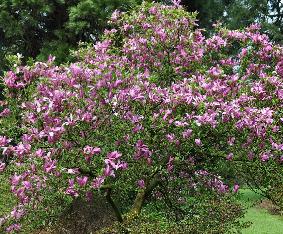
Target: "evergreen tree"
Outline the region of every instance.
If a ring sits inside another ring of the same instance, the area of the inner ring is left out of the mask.
[[[219,20],[222,21],[225,26],[231,29],[236,29],[243,28],[253,23],[258,23],[262,25],[263,32],[268,34],[272,40],[283,44],[283,0],[181,0],[181,4],[185,6],[187,10],[191,12],[196,11],[198,12],[199,25],[204,28],[208,30],[212,28],[213,23]]]
[[[41,59],[46,59],[49,54],[54,54],[57,58],[57,62],[61,62],[68,61],[69,49],[75,47],[79,41],[90,41],[102,31],[106,25],[108,16],[116,9],[125,10],[140,2],[140,0],[2,0],[0,3],[0,63],[0,70],[5,69],[6,61],[3,59],[5,55],[19,53],[23,55],[26,60],[29,57]]]

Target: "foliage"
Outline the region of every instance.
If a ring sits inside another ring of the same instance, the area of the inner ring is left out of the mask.
[[[5,59],[5,55],[20,53],[27,59],[30,57],[46,60],[51,53],[57,57],[57,63],[70,61],[69,49],[76,48],[79,41],[90,41],[104,30],[108,18],[115,9],[127,9],[140,2],[133,0],[69,0],[56,0],[52,1],[44,0],[23,0],[19,1],[11,0],[3,0],[0,4],[0,31],[1,45],[0,66],[1,70],[7,68]]]
[[[221,21],[224,25],[230,29],[237,29],[246,27],[253,23],[260,23],[262,26],[262,31],[270,36],[272,40],[278,42],[283,43],[283,19],[282,14],[283,4],[281,0],[180,0],[181,4],[190,12],[198,11],[199,25],[206,29],[210,32],[212,28],[212,25],[218,21]],[[169,3],[171,0],[165,1],[163,2]]]
[[[254,191],[264,197],[272,201],[276,205],[283,210],[283,189],[281,183],[283,179],[282,175],[283,171],[282,165],[270,161],[266,163],[260,162],[250,162],[245,164],[241,163],[236,163],[235,168],[238,167],[238,176],[243,180],[242,183],[247,185]]]
[[[232,200],[227,197],[223,197],[220,199],[207,199],[207,197],[201,196],[197,199],[191,201],[190,206],[191,211],[181,220],[172,219],[167,213],[168,209],[159,202],[155,203],[155,205],[149,204],[145,206],[143,212],[138,218],[125,223],[116,223],[110,227],[104,228],[96,232],[97,234],[116,233],[131,233],[135,234],[142,233],[156,233],[160,234],[165,233],[181,233],[179,234],[188,233],[238,233],[239,229],[247,227],[247,223],[237,221],[238,218],[243,216],[244,211],[239,204],[235,203],[233,198]]]
[[[118,219],[122,224],[134,222],[146,202],[154,203],[153,195],[161,199],[169,210],[170,220],[178,222],[185,220],[190,213],[199,214],[199,229],[205,232],[208,228],[203,220],[212,212],[220,211],[211,221],[213,227],[223,221],[221,232],[234,225],[238,225],[237,218],[241,216],[241,211],[227,199],[239,190],[239,184],[230,184],[220,168],[239,160],[244,165],[250,162],[282,165],[283,75],[282,47],[270,42],[268,36],[259,33],[259,25],[254,24],[243,30],[229,30],[218,27],[215,34],[207,38],[202,35],[202,30],[196,29],[195,14],[187,13],[176,1],[174,6],[144,3],[128,14],[115,11],[111,18],[111,27],[104,32],[103,40],[76,52],[80,61],[67,65],[56,66],[52,57],[45,63],[37,62],[29,66],[15,66],[13,70],[6,73],[4,79],[7,102],[1,114],[1,145],[3,152],[0,169],[5,174],[10,176],[11,190],[18,200],[14,210],[0,220],[0,227],[8,232],[17,231],[20,227],[19,221],[46,204],[51,195],[57,197],[89,197],[93,189],[104,192]],[[116,202],[117,197],[127,195],[128,204],[122,210]],[[197,198],[201,196],[207,197],[206,204]]]
[[[261,1],[255,0],[234,0],[227,6],[226,11],[226,15],[227,16],[223,17],[225,22],[227,22],[230,27],[234,29],[241,27],[247,26],[249,24],[256,22],[262,24],[262,30],[272,38],[272,40],[283,43],[283,39],[282,35],[283,31],[283,22],[282,13],[283,5],[282,1],[278,0],[259,0]]]
[[[5,70],[9,69],[5,56],[19,53],[23,55],[26,61],[29,57],[36,58],[42,61],[46,60],[50,54],[54,55],[58,64],[63,62],[72,61],[73,59],[69,52],[70,49],[76,49],[78,41],[90,42],[97,41],[103,31],[107,26],[107,21],[111,13],[117,8],[123,10],[131,8],[141,2],[141,0],[98,0],[74,0],[70,1],[60,0],[49,1],[45,0],[35,1],[28,0],[20,1],[5,0],[0,3],[0,36],[1,40],[0,65],[1,70]],[[198,24],[210,32],[213,24],[220,20],[227,27],[231,29],[243,28],[254,22],[262,24],[264,33],[270,35],[273,40],[278,42],[282,42],[282,30],[283,26],[282,15],[282,3],[277,0],[182,0],[181,3],[189,12],[198,12]],[[163,2],[167,4],[172,4],[172,0],[160,0],[157,2]]]

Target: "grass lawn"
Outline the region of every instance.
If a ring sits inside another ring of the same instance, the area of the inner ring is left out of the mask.
[[[261,199],[261,196],[255,193],[248,189],[243,189],[241,190],[240,201],[242,202],[247,206],[249,207],[245,216],[244,220],[247,221],[251,221],[253,224],[248,228],[243,230],[242,234],[283,234],[283,217],[278,215],[272,215],[269,213],[264,209],[253,206],[253,205]]]

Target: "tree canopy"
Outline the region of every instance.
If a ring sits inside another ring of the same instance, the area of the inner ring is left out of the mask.
[[[127,225],[139,217],[145,204],[159,204],[159,210],[163,211],[179,233],[223,233],[239,226],[236,222],[243,212],[233,201],[233,196],[239,189],[237,178],[227,172],[234,164],[238,176],[245,174],[251,187],[258,188],[270,196],[274,193],[279,196],[273,196],[282,206],[282,197],[277,189],[282,180],[283,82],[283,47],[270,41],[267,35],[260,33],[260,25],[254,23],[241,31],[218,27],[208,36],[203,35],[203,30],[196,27],[196,14],[187,12],[177,3],[171,6],[154,3],[144,3],[128,13],[116,11],[111,16],[109,29],[105,30],[100,40],[76,51],[77,60],[73,63],[55,65],[53,56],[46,61],[24,66],[18,64],[10,71],[5,73],[3,80],[5,87],[5,102],[1,102],[0,123],[0,141],[2,153],[0,160],[0,172],[10,178],[11,192],[18,202],[13,209],[0,219],[0,230],[10,232],[19,230],[23,220],[41,211],[49,214],[57,209],[56,197],[63,199],[82,197],[86,198],[104,192],[120,223]],[[116,200],[122,201],[122,208],[117,205]]]

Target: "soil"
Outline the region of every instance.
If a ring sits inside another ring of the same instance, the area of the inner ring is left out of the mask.
[[[93,234],[97,231],[101,229],[109,226],[115,222],[116,218],[110,206],[104,197],[96,197],[94,201],[86,201],[82,199],[78,199],[74,200],[72,206],[63,213],[58,222],[54,227],[49,230],[42,230],[33,234]]]

